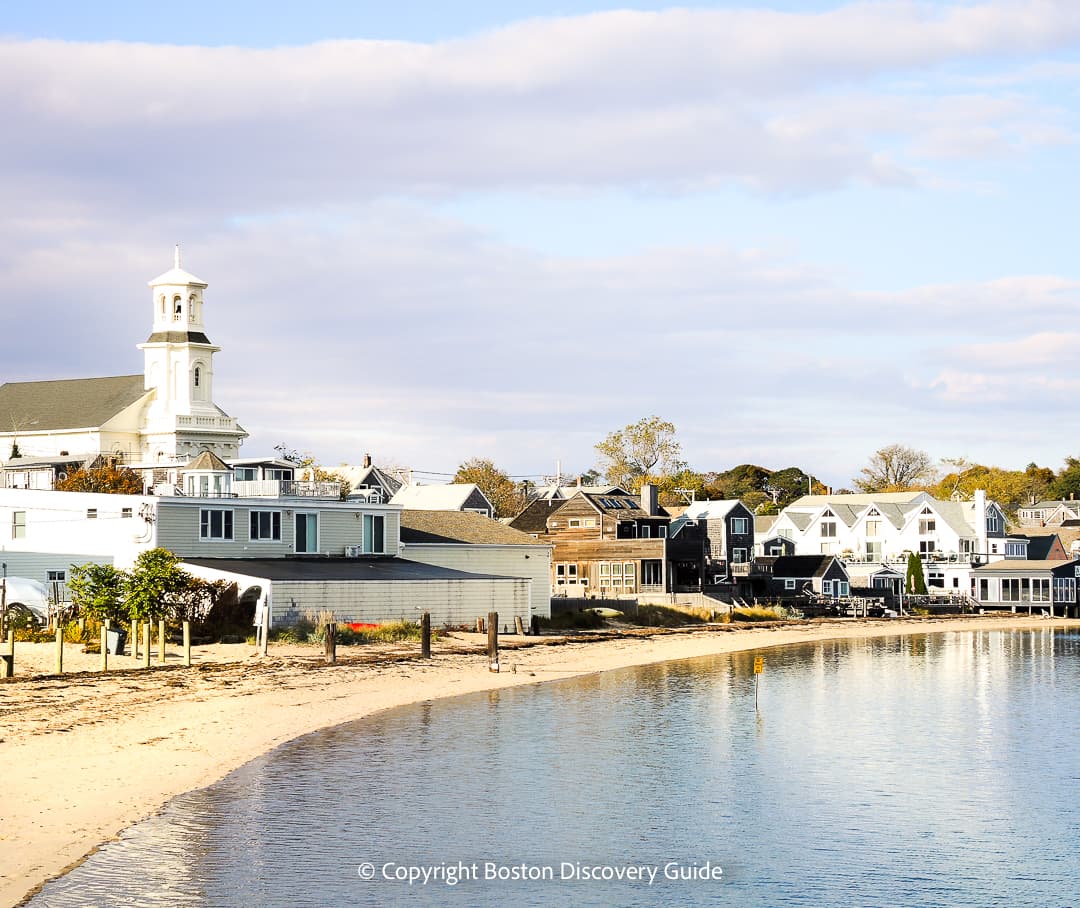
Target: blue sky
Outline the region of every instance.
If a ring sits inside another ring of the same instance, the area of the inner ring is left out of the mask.
[[[217,344],[215,397],[252,432],[244,453],[265,453],[280,441],[335,463],[375,458],[440,473],[473,456],[488,456],[516,476],[589,468],[604,434],[652,412],[674,421],[691,467],[721,470],[747,460],[778,469],[796,463],[841,487],[878,447],[894,442],[1001,466],[1052,465],[1080,452],[1073,316],[1080,292],[1075,256],[1080,5],[1063,1],[719,3],[673,8],[646,3],[392,4],[86,3],[7,4],[0,28],[0,107],[9,137],[0,150],[1,381],[135,372],[151,312],[145,282],[168,266],[173,242],[182,241],[186,266],[207,280],[207,331]]]

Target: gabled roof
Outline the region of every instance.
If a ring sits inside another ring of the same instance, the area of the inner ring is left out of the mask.
[[[421,544],[426,543],[508,545],[545,545],[526,533],[510,527],[496,520],[474,512],[423,510],[408,509],[401,512],[400,538],[403,543]]]
[[[101,427],[111,419],[149,393],[144,387],[145,379],[142,374],[94,378],[8,383],[0,386],[0,434],[13,435],[42,431]]]
[[[353,488],[370,487],[374,486],[384,490],[391,497],[404,486],[402,481],[390,475],[376,466],[372,465],[363,469],[352,482]]]
[[[835,559],[833,555],[793,555],[777,557],[773,565],[773,577],[802,578],[815,577],[823,575]]]
[[[408,509],[449,510],[457,511],[463,509],[470,496],[477,492],[485,500],[493,512],[494,508],[474,483],[451,483],[439,485],[411,485],[400,488],[391,499],[391,503],[399,504]]]
[[[509,527],[525,533],[545,533],[547,529],[547,519],[556,511],[566,504],[566,500],[558,499],[538,499],[533,501],[515,517],[510,521]]]
[[[184,468],[184,472],[193,472],[197,471],[210,472],[220,472],[227,473],[232,471],[232,468],[219,457],[211,451],[204,450],[187,464]]]
[[[627,494],[610,493],[598,494],[581,492],[579,494],[593,505],[597,510],[606,515],[618,518],[646,518],[650,516],[642,508],[639,500]],[[655,517],[667,516],[659,514]]]
[[[812,510],[830,504],[846,504],[856,506],[864,506],[877,503],[883,503],[904,504],[909,503],[919,496],[928,494],[921,491],[909,491],[889,493],[849,493],[833,495],[809,495],[800,497],[790,504],[789,508],[807,509]]]
[[[687,506],[682,515],[689,519],[719,519],[724,517],[739,505],[746,506],[738,499],[730,499],[728,500],[708,500],[696,501]]]

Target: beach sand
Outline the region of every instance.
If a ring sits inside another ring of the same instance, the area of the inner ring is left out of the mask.
[[[1012,616],[951,619],[839,621],[777,626],[722,626],[707,630],[635,631],[607,639],[502,637],[501,673],[489,672],[483,635],[459,633],[441,636],[429,661],[416,658],[418,646],[339,647],[337,665],[325,665],[315,646],[273,646],[265,657],[246,644],[196,647],[193,667],[182,666],[179,653],[171,651],[166,666],[141,669],[131,657],[114,657],[107,675],[98,674],[99,656],[81,653],[82,646],[66,646],[64,677],[30,674],[53,671],[54,644],[18,644],[15,679],[0,683],[0,905],[14,905],[133,823],[152,815],[177,794],[212,784],[243,763],[301,735],[393,707],[455,695],[545,681],[633,665],[827,639],[982,629],[1080,626],[1080,622]]]

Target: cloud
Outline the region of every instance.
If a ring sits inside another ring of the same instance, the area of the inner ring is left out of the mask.
[[[1072,46],[1080,35],[1080,11],[1072,2],[990,3],[943,10],[913,2],[853,4],[822,13],[791,14],[748,10],[616,11],[572,18],[531,20],[469,37],[429,44],[379,41],[330,41],[307,46],[260,49],[9,40],[0,44],[0,104],[7,136],[0,150],[0,189],[18,214],[54,205],[68,217],[103,208],[132,212],[149,200],[174,212],[263,213],[404,194],[424,196],[506,187],[652,185],[674,191],[733,182],[763,193],[809,193],[856,184],[907,185],[920,179],[917,160],[982,157],[1019,152],[1026,142],[1070,142],[1071,133],[1052,111],[1018,97],[1004,99],[962,91],[942,100],[896,89],[889,81],[975,61],[1018,60]]]

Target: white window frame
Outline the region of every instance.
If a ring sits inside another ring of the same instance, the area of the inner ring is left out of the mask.
[[[785,590],[795,590],[797,582],[794,578],[784,578],[784,586]]]
[[[218,542],[232,542],[235,538],[235,515],[233,509],[225,508],[201,508],[199,515],[199,541]],[[220,515],[220,526],[215,534],[214,515]]]
[[[732,564],[741,564],[746,563],[747,555],[747,549],[743,547],[732,548],[732,559],[731,557]]]
[[[282,542],[282,512],[278,510],[253,509],[249,513],[249,538],[254,542]],[[262,527],[263,517],[269,521],[269,534],[264,536]]]
[[[18,510],[12,512],[12,539],[19,539],[26,538],[27,518],[27,512],[24,510]]]
[[[299,510],[294,512],[292,527],[294,535],[293,544],[293,551],[299,554],[318,554],[321,549],[321,523],[319,511]],[[315,545],[313,549],[300,551],[296,534],[297,523],[300,516],[314,519],[316,532],[315,535]]]
[[[825,539],[837,539],[837,522],[834,518],[820,521],[819,530],[819,537]]]
[[[731,533],[734,535],[746,535],[749,531],[749,519],[745,517],[733,517],[731,520]]]

